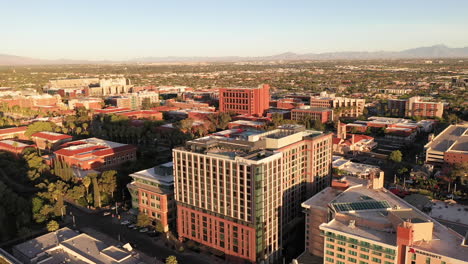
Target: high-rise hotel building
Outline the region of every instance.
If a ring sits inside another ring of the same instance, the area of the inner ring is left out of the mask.
[[[189,239],[223,252],[229,260],[239,259],[257,263],[274,263],[281,258],[282,251],[301,218],[301,203],[330,184],[332,155],[332,135],[305,129],[301,126],[284,126],[271,131],[232,129],[187,142],[186,147],[173,149],[175,188],[177,207],[177,230],[181,239]]]

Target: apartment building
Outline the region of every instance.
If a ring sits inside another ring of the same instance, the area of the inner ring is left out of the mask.
[[[298,121],[303,120],[309,118],[312,120],[316,120],[322,123],[326,123],[332,121],[333,119],[333,110],[328,108],[301,108],[297,109],[292,109],[291,112],[291,120],[295,120]]]
[[[445,163],[450,164],[459,164],[463,163],[468,162],[468,150],[467,146],[468,142],[468,122],[457,125],[451,125],[425,145],[426,159],[426,163],[438,164],[440,165]]]
[[[165,232],[170,230],[175,230],[176,218],[176,209],[174,197],[174,187],[173,162],[163,164],[159,165],[152,168],[133,173],[129,175],[134,180],[126,186],[127,187],[132,197],[132,207],[149,216],[152,221],[152,225],[155,226],[160,222]]]
[[[60,146],[60,149],[54,152],[55,158],[67,163],[69,166],[78,168],[82,170],[102,170],[115,168],[127,161],[136,159],[136,147],[131,145],[123,144],[104,140],[96,138],[88,138],[80,140],[68,142]]]
[[[444,110],[444,104],[440,102],[434,102],[428,101],[427,102],[428,98],[424,98],[417,96],[408,99],[406,103],[405,116],[414,117],[422,117],[433,118],[435,117],[442,118]]]
[[[270,95],[270,86],[266,84],[262,84],[255,88],[238,87],[228,88],[219,88],[219,108],[221,112],[233,112],[239,114],[243,114],[255,116],[263,116],[267,109],[269,109]]]
[[[468,263],[468,246],[466,238],[426,215],[402,199],[378,185],[373,184],[373,179],[360,179],[352,177],[348,177],[337,181],[333,181],[332,186],[320,192],[303,203],[306,216],[306,251],[299,256],[296,263],[305,264],[313,255],[323,257],[323,264],[346,264],[350,263],[369,264],[377,263],[384,264],[457,264]]]
[[[173,149],[175,188],[177,207],[177,230],[181,240],[189,239],[223,252],[229,261],[240,260],[255,263],[276,263],[281,259],[282,251],[294,237],[294,233],[301,218],[301,201],[330,185],[332,148],[332,135],[306,129],[302,126],[288,125],[268,132],[255,130],[233,129],[219,132],[212,135],[187,142],[185,147]]]
[[[310,104],[311,108],[332,108],[336,117],[346,117],[355,118],[363,114],[364,109],[365,105],[365,99],[357,99],[353,98],[337,97],[333,94],[327,94],[326,92],[322,92],[319,96],[312,96],[310,99]]]

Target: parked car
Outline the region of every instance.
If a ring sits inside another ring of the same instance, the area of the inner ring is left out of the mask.
[[[135,224],[131,224],[127,226],[128,228],[132,229],[137,226]]]
[[[107,211],[103,213],[103,216],[106,216],[111,215],[111,212]]]
[[[138,231],[141,233],[145,233],[149,231],[148,228],[143,228]]]
[[[155,230],[151,230],[147,232],[148,236],[152,237],[156,237],[160,235],[160,233]]]
[[[122,221],[120,224],[123,225],[129,225],[131,222],[127,220]]]

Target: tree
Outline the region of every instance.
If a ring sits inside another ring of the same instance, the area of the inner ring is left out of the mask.
[[[400,150],[394,150],[396,151],[392,151],[389,156],[389,160],[390,160],[396,163],[400,163],[402,160],[402,156],[403,156]]]
[[[172,256],[168,256],[166,259],[165,264],[178,264],[177,258],[175,256],[171,255]]]
[[[53,232],[59,229],[59,225],[58,222],[54,221],[56,220],[52,220],[48,222],[47,225],[47,229],[49,232]]]
[[[164,228],[161,222],[159,221],[158,220],[155,228],[155,230],[162,233],[164,232]]]
[[[51,132],[55,131],[56,126],[57,125],[51,122],[50,122],[38,121],[40,122],[35,122],[29,125],[28,126],[27,131],[26,129],[25,134],[27,137],[31,137],[31,135],[37,132],[41,132],[46,131]]]
[[[102,192],[108,194],[113,198],[117,187],[117,176],[116,178],[117,172],[114,170],[110,170],[108,171],[104,171],[101,176],[99,180],[100,190]]]
[[[145,214],[141,212],[140,212],[137,217],[137,226],[141,227],[145,227],[150,225],[151,223],[151,221],[149,217]]]
[[[93,193],[94,207],[101,207],[101,199],[100,190],[98,182],[98,177],[100,176],[96,173],[91,173],[87,175],[91,180],[93,187]]]

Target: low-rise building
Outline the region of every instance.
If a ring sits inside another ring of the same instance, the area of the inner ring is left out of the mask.
[[[19,155],[17,154],[21,154],[26,148],[34,148],[35,146],[36,145],[28,144],[15,140],[5,139],[7,140],[0,140],[0,150],[1,150],[13,153]]]
[[[51,232],[17,245],[12,248],[14,257],[23,263],[28,264],[38,263],[45,264],[66,263],[79,264],[83,263],[98,264],[137,264],[144,263],[134,252],[126,250],[127,247],[118,247],[113,245],[109,245],[85,233],[79,233],[66,227],[53,232]]]
[[[123,144],[104,140],[96,138],[90,138],[66,143],[60,146],[60,149],[54,152],[55,158],[67,163],[70,166],[79,168],[83,170],[87,170],[91,169],[100,170],[115,168],[127,161],[136,160],[136,147],[131,145]]]
[[[311,108],[331,108],[334,110],[336,117],[346,117],[355,118],[363,114],[363,112],[365,105],[365,99],[360,99],[340,97],[335,97],[335,94],[327,94],[326,92],[322,92],[319,96],[312,96],[310,99],[310,104]]]
[[[298,121],[303,120],[308,118],[312,120],[316,120],[322,123],[326,123],[332,121],[333,119],[333,110],[328,108],[303,108],[299,109],[292,109],[291,112],[291,120],[295,120]]]
[[[53,150],[57,149],[57,147],[67,142],[71,141],[73,137],[69,135],[52,132],[45,131],[43,132],[38,132],[31,135],[31,138],[35,143],[39,149],[43,149]]]
[[[451,164],[459,164],[463,163],[468,162],[468,122],[457,125],[451,125],[425,145],[426,159],[426,163],[439,164],[439,165],[444,163]]]
[[[0,140],[7,139],[12,139],[16,138],[21,139],[28,139],[25,135],[26,129],[27,131],[27,126],[22,126],[18,127],[6,128],[0,129]]]
[[[152,225],[156,226],[159,222],[166,233],[170,229],[175,231],[176,215],[176,207],[174,197],[174,185],[173,166],[172,161],[155,167],[130,174],[129,176],[133,178],[133,181],[127,185],[127,187],[132,197],[132,207],[149,216],[152,220]]]
[[[79,107],[83,107],[86,109],[101,109],[103,104],[103,100],[99,98],[81,98],[79,99],[72,99],[68,101],[68,105],[69,109],[75,109]]]

